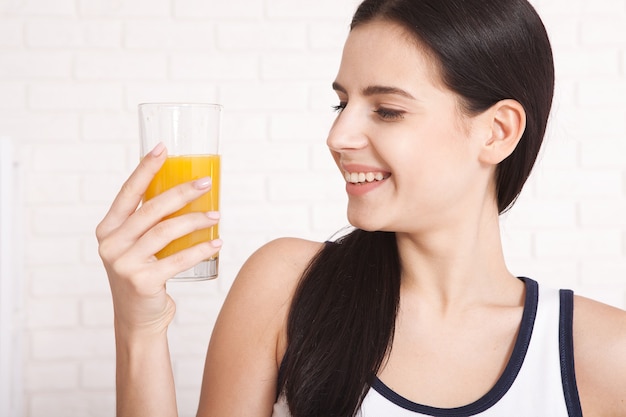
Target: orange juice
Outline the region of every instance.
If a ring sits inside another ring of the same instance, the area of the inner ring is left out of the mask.
[[[212,177],[212,184],[210,191],[181,209],[165,218],[170,218],[192,212],[198,212],[219,211],[220,155],[193,155],[191,156],[169,156],[149,186],[144,197],[144,202],[171,188],[182,183],[205,177]],[[157,253],[156,257],[160,259],[199,243],[218,238],[218,225],[210,228],[196,231],[175,240]]]

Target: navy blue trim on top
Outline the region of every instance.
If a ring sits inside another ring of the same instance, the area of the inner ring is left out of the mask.
[[[462,417],[476,415],[488,409],[497,403],[508,391],[513,384],[521,368],[528,349],[535,321],[538,303],[538,285],[536,281],[525,277],[521,277],[525,284],[526,290],[523,313],[519,331],[511,356],[501,376],[489,392],[475,402],[464,406],[452,408],[441,408],[423,405],[411,401],[397,394],[383,383],[379,378],[375,377],[371,387],[387,399],[398,406],[408,410],[431,416],[444,417]]]
[[[573,291],[561,289],[560,292],[560,308],[559,331],[559,342],[560,356],[561,376],[566,405],[569,417],[583,417],[576,381],[574,364],[573,333]]]

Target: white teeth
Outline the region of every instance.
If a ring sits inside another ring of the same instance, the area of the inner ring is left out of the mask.
[[[352,172],[353,173],[348,172],[344,172],[344,177],[346,181],[354,184],[370,182],[379,181],[383,180],[385,177],[382,172],[358,172],[360,173]]]

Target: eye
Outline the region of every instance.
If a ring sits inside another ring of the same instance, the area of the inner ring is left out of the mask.
[[[347,104],[346,102],[342,102],[337,105],[331,106],[334,112],[341,113],[345,108]]]
[[[392,110],[384,108],[379,108],[373,111],[378,114],[381,119],[387,121],[393,121],[403,119],[405,112],[403,111]]]

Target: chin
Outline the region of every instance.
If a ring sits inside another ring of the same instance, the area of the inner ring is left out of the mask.
[[[377,221],[373,216],[361,213],[357,215],[348,211],[348,220],[351,225],[356,228],[366,231],[370,232],[379,231],[388,231],[383,222]]]

